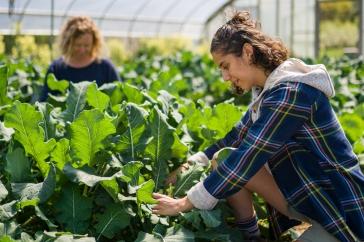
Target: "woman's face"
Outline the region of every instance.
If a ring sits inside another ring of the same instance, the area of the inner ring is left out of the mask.
[[[257,74],[258,69],[254,64],[252,66],[250,56],[253,54],[248,51],[243,52],[242,56],[237,56],[233,54],[224,54],[220,52],[212,53],[212,56],[215,63],[221,71],[223,79],[230,82],[236,91],[237,90],[241,89],[248,92],[253,86],[259,85],[256,78],[258,73]]]
[[[91,53],[93,45],[93,38],[91,34],[90,33],[86,33],[75,39],[74,43],[73,48],[72,56],[80,58],[81,57],[87,57],[91,56]]]

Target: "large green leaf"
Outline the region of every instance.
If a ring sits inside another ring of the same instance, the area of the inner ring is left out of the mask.
[[[119,189],[119,185],[115,177],[112,178],[114,179],[109,180],[105,180],[100,183],[102,186],[112,198],[116,201],[118,200]]]
[[[163,113],[165,113],[167,116],[170,110],[171,109],[172,109],[171,112],[173,109],[172,105],[176,103],[176,97],[175,97],[168,92],[164,90],[160,90],[158,93],[159,95],[157,98],[157,99],[160,103],[161,104]]]
[[[203,106],[202,110],[198,109],[195,104],[192,102],[180,108],[180,112],[183,113],[184,117],[183,121],[179,125],[186,123],[189,131],[190,131],[194,141],[199,138],[203,139],[203,143],[196,148],[203,149],[210,145],[217,140],[224,137],[238,121],[244,113],[240,109],[232,104],[226,103],[221,103],[212,108],[202,103],[199,104]]]
[[[139,88],[136,87],[132,85],[126,83],[122,85],[122,90],[124,94],[127,98],[128,102],[130,102],[138,104],[142,104],[143,100],[144,102],[144,97]]]
[[[119,178],[126,182],[130,183],[131,186],[137,186],[138,184],[140,172],[140,170],[143,166],[143,163],[142,163],[138,161],[133,161],[128,163],[122,167],[122,176]]]
[[[55,138],[56,126],[56,121],[53,117],[51,113],[53,109],[53,106],[48,103],[41,103],[37,102],[36,105],[41,113],[42,115],[42,121],[40,122],[40,126],[43,128],[45,136],[45,139],[46,141],[52,138]]]
[[[108,207],[107,207],[106,211],[102,214],[98,214],[97,213],[96,218],[98,222],[95,227],[98,234],[97,241],[99,241],[101,236],[102,235],[110,239],[112,239],[116,233],[128,226],[130,223],[130,218],[129,214],[124,210],[126,209],[116,204],[113,205]]]
[[[13,193],[18,199],[22,201],[27,200],[32,200],[38,198],[40,203],[43,203],[47,201],[53,193],[56,187],[56,174],[55,167],[52,165],[44,182],[38,183],[13,183],[11,184]]]
[[[221,219],[222,221],[221,214],[221,210],[212,210],[210,211],[206,210],[203,210],[199,211],[202,218],[204,222],[207,227],[213,227],[211,228],[218,227],[221,223]]]
[[[155,184],[153,180],[148,180],[148,181],[140,185],[136,193],[138,203],[156,204],[157,202],[152,196],[153,191]]]
[[[202,222],[199,211],[198,211],[194,209],[191,211],[186,213],[182,213],[182,215],[192,226],[198,230],[201,230],[203,224],[200,222]]]
[[[145,116],[148,114],[145,110],[132,103],[128,103],[123,109],[120,120],[126,128],[125,132],[121,134],[120,141],[116,144],[116,149],[122,153],[120,154],[128,160],[128,156],[130,160],[135,161],[136,159],[136,152],[144,148],[146,144],[146,140],[141,140],[141,138],[145,129]]]
[[[158,79],[154,80],[150,85],[149,90],[156,93],[160,90],[165,90],[172,94],[177,95],[178,93],[179,92],[184,91],[188,88],[189,88],[188,84],[183,78],[182,80],[181,71],[177,66],[172,65],[168,67],[168,70],[163,71],[158,74]]]
[[[180,140],[180,139],[176,133],[173,134],[174,140],[172,147],[171,146],[172,152],[172,157],[177,158],[184,158],[186,157],[188,152],[188,148],[186,144]]]
[[[91,106],[100,110],[100,111],[104,111],[107,107],[109,103],[110,99],[109,96],[98,90],[97,87],[96,83],[92,83],[92,84],[88,86],[87,92],[86,95],[87,103]]]
[[[69,86],[69,81],[65,80],[62,80],[58,81],[52,72],[47,75],[47,84],[49,88],[50,89],[56,91],[60,91],[61,93],[65,93],[65,92]]]
[[[201,129],[201,125],[205,123],[205,119],[209,119],[211,115],[207,115],[199,110],[194,102],[190,102],[190,103],[180,107],[180,111],[184,116],[183,122],[181,123],[185,123],[187,126],[189,131],[192,132],[198,133]]]
[[[121,89],[123,85],[123,83],[121,82],[115,82],[111,83],[106,83],[99,87],[99,90],[107,94],[110,99],[110,105],[113,106],[121,103],[125,98]]]
[[[71,150],[74,157],[77,161],[79,166],[87,164],[91,167],[93,166],[95,154],[97,152],[105,147],[103,141],[107,136],[116,132],[115,128],[109,119],[106,119],[103,113],[102,114],[100,110],[95,109],[91,110],[86,110],[82,112],[79,116],[71,125]]]
[[[66,109],[62,114],[62,116],[65,121],[72,122],[77,118],[80,112],[84,109],[86,102],[86,94],[88,86],[92,83],[85,81],[84,82],[76,83],[69,83],[71,84],[70,88],[70,92],[68,94],[66,104]]]
[[[354,151],[356,154],[360,154],[364,153],[364,137],[361,138],[354,143],[353,146]]]
[[[87,229],[89,226],[90,220],[92,213],[92,201],[90,198],[82,196],[80,191],[77,186],[72,186],[68,185],[68,186],[63,187],[59,199],[56,203],[54,207],[56,210],[56,218],[58,222],[64,225],[67,230],[73,233],[86,233]]]
[[[358,140],[363,136],[364,132],[364,120],[357,114],[353,113],[353,114],[346,113],[339,117],[339,119],[341,124],[346,134],[351,142],[352,143],[353,143]]]
[[[6,113],[5,118],[5,124],[7,127],[11,127],[16,130],[15,135],[15,139],[19,141],[23,146],[27,154],[32,155],[36,161],[39,168],[44,176],[46,175],[49,168],[49,165],[45,161],[49,156],[54,147],[56,142],[54,139],[50,139],[48,142],[44,142],[44,131],[39,125],[42,121],[42,116],[40,112],[35,111],[35,108],[29,104],[23,103],[18,102],[20,101],[15,101],[10,111]]]
[[[364,103],[361,103],[361,104],[355,107],[354,112],[355,113],[358,115],[363,119],[364,119]]]
[[[223,138],[231,129],[241,118],[243,114],[239,109],[238,107],[232,104],[226,103],[221,103],[215,106],[213,110],[213,115],[206,124],[207,128],[208,128],[217,132],[217,139]]]
[[[62,138],[57,142],[55,147],[53,151],[51,153],[51,160],[55,163],[56,167],[60,170],[62,170],[64,166],[67,162],[71,161],[71,158],[69,153],[70,151],[69,140],[65,138]]]
[[[180,108],[180,112],[184,115],[183,121],[179,123],[179,127],[184,124],[186,124],[189,133],[192,137],[191,141],[198,144],[197,149],[203,149],[210,145],[215,141],[215,137],[216,133],[209,129],[207,129],[206,125],[212,117],[212,110],[210,107],[206,107],[201,110],[197,108],[195,103],[191,102]],[[196,142],[198,139],[202,139],[203,143],[198,145],[201,142]]]
[[[5,105],[9,103],[10,103],[10,99],[7,96],[8,75],[8,67],[4,65],[3,65],[1,66],[0,67],[0,107]]]
[[[152,160],[152,168],[153,178],[156,184],[156,191],[162,186],[165,179],[168,173],[167,160],[171,158],[171,148],[173,144],[174,140],[173,134],[175,130],[166,122],[166,116],[162,113],[155,107],[151,112],[149,119],[150,121],[149,130],[150,128],[150,133],[153,138],[147,147],[145,151],[151,156]]]
[[[10,175],[10,182],[15,183],[27,182],[30,180],[31,176],[31,164],[27,157],[25,156],[24,151],[22,148],[16,148],[16,149],[6,155],[6,162],[5,169]]]
[[[199,165],[195,164],[195,165],[189,167],[185,172],[178,174],[177,179],[177,181],[175,187],[174,196],[178,197],[185,196],[186,192],[199,181],[200,178],[205,169],[205,168]]]
[[[96,185],[98,183],[102,181],[107,181],[111,180],[115,177],[121,176],[121,172],[114,174],[114,176],[106,177],[98,176],[88,171],[84,171],[84,170],[74,168],[73,166],[68,163],[64,166],[63,170],[64,174],[73,182],[79,184],[77,183],[82,183],[88,186],[92,187]]]
[[[165,236],[161,237],[143,232],[139,232],[137,238],[135,242],[195,242],[195,238],[194,233],[184,228],[176,229],[172,227],[168,228]]]

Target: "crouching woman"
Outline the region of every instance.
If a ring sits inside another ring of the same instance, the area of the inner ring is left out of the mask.
[[[159,202],[153,209],[154,213],[164,215],[175,215],[193,208],[204,209],[212,209],[220,199],[226,198],[234,210],[238,227],[243,231],[245,238],[253,240],[259,237],[256,215],[252,205],[252,192],[259,193],[273,209],[270,212],[270,221],[276,238],[284,231],[301,221],[309,222],[313,225],[300,237],[298,241],[364,241],[364,176],[360,169],[358,160],[337,119],[329,101],[334,94],[334,90],[330,77],[323,65],[308,65],[297,59],[288,59],[288,51],[281,42],[271,38],[264,34],[246,12],[238,12],[228,22],[218,29],[211,43],[211,53],[214,61],[221,70],[223,79],[230,82],[238,92],[252,91],[253,100],[248,110],[241,120],[224,138],[205,150],[194,155],[190,160],[205,162],[212,158],[213,154],[223,147],[236,147],[229,157],[220,164],[204,181],[197,184],[189,190],[185,198],[175,199],[159,194],[153,194]]]

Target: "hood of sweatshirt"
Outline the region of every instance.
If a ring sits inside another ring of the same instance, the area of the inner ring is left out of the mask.
[[[261,98],[265,92],[269,90],[280,83],[285,82],[297,82],[304,83],[313,87],[323,92],[329,98],[334,96],[335,94],[334,86],[325,66],[323,64],[311,65],[306,65],[303,61],[294,58],[290,58],[277,67],[268,77],[266,81],[263,89],[254,87],[252,89],[252,93],[253,101],[249,106],[256,110],[259,109]],[[252,119],[256,119],[256,117]]]

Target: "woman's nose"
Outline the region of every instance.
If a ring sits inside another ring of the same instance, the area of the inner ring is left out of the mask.
[[[231,79],[229,73],[227,71],[223,70],[222,71],[222,76],[224,80],[225,81],[229,81]]]

